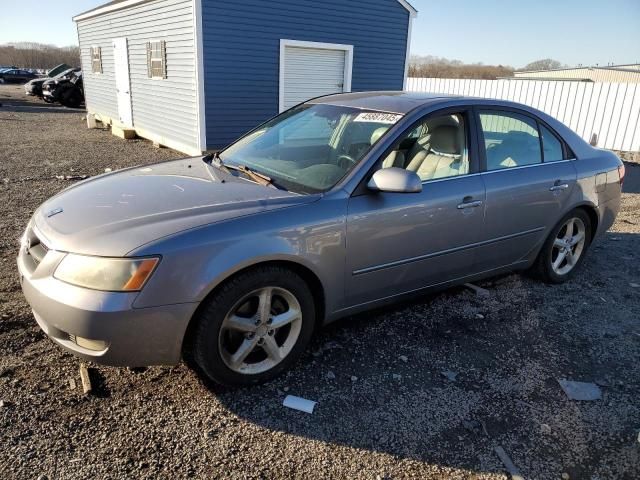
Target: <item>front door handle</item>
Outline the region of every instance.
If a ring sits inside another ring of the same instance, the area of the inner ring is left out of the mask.
[[[550,187],[549,190],[550,191],[552,192],[565,190],[569,188],[569,185],[566,183],[560,183],[559,181],[555,183],[554,186]]]
[[[474,201],[470,201],[472,200],[466,201],[466,198],[465,201],[457,206],[457,209],[463,210],[461,209],[475,208],[480,207],[483,203],[484,202],[480,200]]]

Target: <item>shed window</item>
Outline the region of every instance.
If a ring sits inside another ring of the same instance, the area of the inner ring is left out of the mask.
[[[147,53],[148,75],[149,78],[160,78],[167,79],[166,56],[166,43],[163,39],[162,41],[150,42],[147,43]]]
[[[91,51],[92,73],[103,73],[101,47],[91,47]]]

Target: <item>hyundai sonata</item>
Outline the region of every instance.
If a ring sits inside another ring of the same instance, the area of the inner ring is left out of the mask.
[[[321,97],[293,108],[260,126],[217,154],[121,170],[77,183],[44,203],[34,214],[22,238],[18,261],[22,288],[40,327],[53,341],[80,357],[108,365],[140,366],[178,363],[187,350],[206,376],[225,385],[246,385],[268,380],[292,365],[319,326],[344,316],[416,294],[479,279],[509,271],[533,269],[544,282],[563,283],[578,270],[592,241],[611,226],[619,208],[624,166],[613,153],[591,147],[567,127],[543,113],[523,105],[496,100],[391,92],[371,92]]]

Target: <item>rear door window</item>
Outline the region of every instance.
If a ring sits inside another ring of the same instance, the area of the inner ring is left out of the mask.
[[[542,162],[542,154],[537,124],[534,120],[526,116],[514,112],[493,111],[481,111],[479,117],[485,145],[488,171],[538,164]]]

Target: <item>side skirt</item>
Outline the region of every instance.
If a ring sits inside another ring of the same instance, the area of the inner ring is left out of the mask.
[[[497,268],[462,277],[452,280],[417,289],[376,300],[338,310],[326,316],[324,325],[328,324],[345,317],[365,311],[406,301],[422,296],[426,294],[433,293],[466,283],[476,281],[506,273],[524,270],[530,267],[533,262],[531,259],[525,259],[504,267]]]

